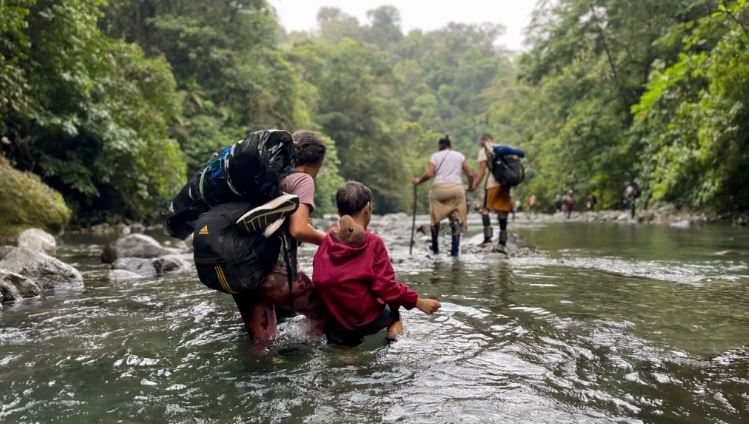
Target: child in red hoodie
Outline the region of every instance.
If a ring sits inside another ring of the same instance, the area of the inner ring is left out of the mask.
[[[364,231],[364,240],[357,243],[349,244],[336,239],[333,232],[329,232],[321,242],[313,261],[313,283],[329,313],[325,333],[330,344],[353,346],[360,344],[364,336],[377,333],[384,328],[388,327],[388,339],[393,339],[404,330],[397,309],[402,306],[409,310],[415,307],[430,315],[441,307],[437,300],[420,298],[418,294],[396,280],[386,247],[380,237],[368,231]],[[350,215],[356,223],[366,230],[371,218],[372,208],[372,192],[361,183],[351,181],[344,184],[335,194],[339,215]]]

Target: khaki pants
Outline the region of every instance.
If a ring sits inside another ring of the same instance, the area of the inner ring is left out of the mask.
[[[430,207],[430,216],[432,225],[436,226],[444,219],[450,217],[451,214],[456,213],[461,223],[461,232],[467,231],[467,207],[466,203],[465,190],[462,184],[452,183],[436,183],[432,185],[429,193]]]

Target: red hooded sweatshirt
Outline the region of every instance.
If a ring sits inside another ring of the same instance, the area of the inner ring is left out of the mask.
[[[372,322],[379,317],[386,303],[394,306],[402,306],[409,310],[414,307],[418,298],[418,294],[395,280],[395,274],[383,241],[380,237],[366,230],[364,243],[351,245],[338,242],[328,233],[322,241],[313,259],[313,281],[331,317],[342,327],[348,330],[354,330]]]

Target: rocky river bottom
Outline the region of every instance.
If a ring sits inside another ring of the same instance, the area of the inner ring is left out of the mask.
[[[429,254],[425,236],[418,233],[413,255],[408,255],[411,219],[403,214],[376,218],[371,228],[386,240],[399,279],[425,296],[438,298],[444,307],[432,317],[411,310],[404,313],[405,333],[396,343],[386,344],[382,334],[369,337],[356,349],[326,347],[324,340],[307,335],[305,318],[298,316],[282,321],[279,336],[266,352],[258,353],[249,342],[231,297],[205,288],[192,273],[113,281],[110,267],[98,258],[111,235],[66,235],[58,246],[58,257],[81,271],[85,284],[67,288],[63,284],[36,297],[6,304],[0,312],[0,423],[167,422],[223,423],[230,422],[355,423],[384,422],[431,423],[578,423],[724,423],[749,422],[749,229],[717,224],[700,224],[680,227],[626,223],[575,223],[523,218],[510,222],[511,246],[509,257],[478,248],[480,225],[474,220],[459,258]],[[301,252],[302,267],[309,272],[314,249],[306,245]],[[160,235],[160,240],[170,247],[180,245]]]

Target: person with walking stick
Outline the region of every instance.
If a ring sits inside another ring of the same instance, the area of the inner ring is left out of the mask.
[[[422,176],[413,178],[413,185],[417,186],[431,179],[435,179],[429,192],[431,229],[431,249],[435,254],[439,252],[438,241],[440,223],[444,218],[449,218],[452,237],[451,244],[451,256],[459,256],[460,234],[467,230],[467,213],[466,198],[461,173],[466,175],[469,187],[473,187],[473,173],[463,154],[451,149],[451,140],[447,134],[438,140],[438,151],[432,155],[426,170]]]

